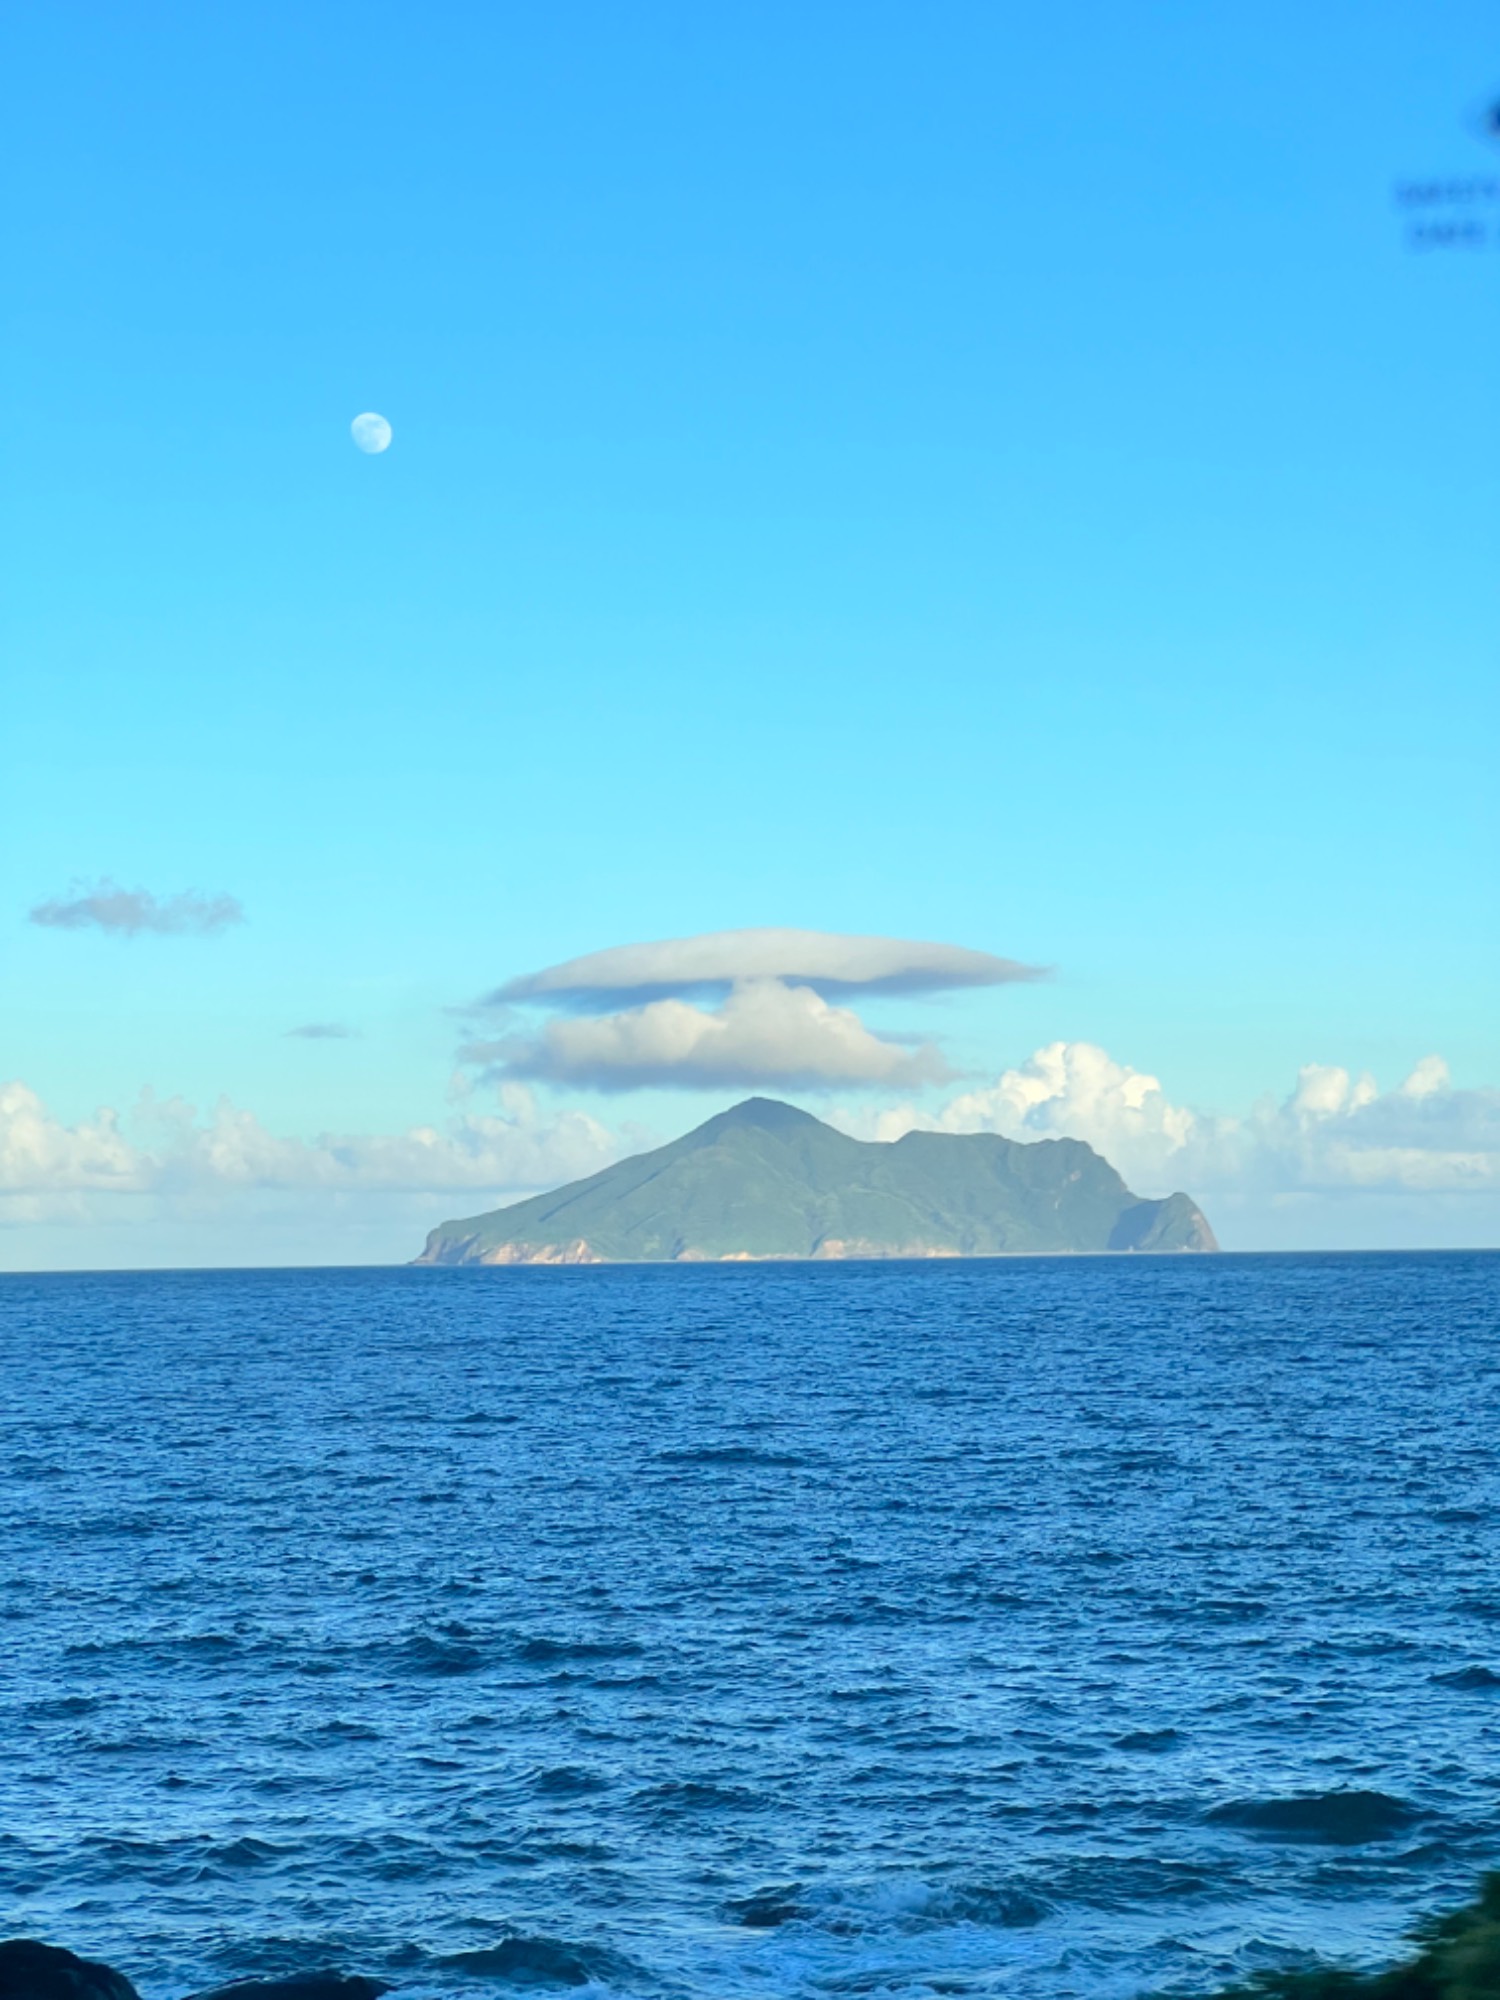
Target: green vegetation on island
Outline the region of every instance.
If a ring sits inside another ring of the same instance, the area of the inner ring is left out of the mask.
[[[1424,1920],[1411,1935],[1417,1951],[1386,1970],[1368,1973],[1328,1966],[1262,1974],[1220,1996],[1218,2000],[1500,2000],[1500,1872],[1484,1876],[1477,1898],[1453,1913]]]
[[[1147,1201],[1131,1193],[1118,1173],[1086,1143],[1068,1139],[1017,1142],[994,1134],[912,1132],[892,1143],[858,1141],[783,1102],[753,1097],[664,1147],[630,1158],[579,1182],[483,1215],[444,1223],[430,1234],[420,1264],[481,1264],[991,1256],[1021,1254],[1213,1251],[1218,1247],[1205,1217],[1184,1193]]]

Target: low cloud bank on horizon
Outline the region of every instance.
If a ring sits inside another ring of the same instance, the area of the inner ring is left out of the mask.
[[[548,1021],[469,1041],[460,1059],[483,1070],[488,1080],[520,1079],[616,1092],[644,1087],[832,1089],[843,1085],[912,1088],[948,1081],[954,1074],[932,1041],[873,1032],[845,1000],[898,995],[923,995],[1044,978],[1044,969],[950,944],[773,928],[728,931],[603,950],[506,981],[479,1004],[508,1024],[518,1006],[554,1009]]]
[[[1090,1044],[1055,1042],[982,1088],[961,1092],[931,1114],[911,1106],[837,1111],[830,1120],[856,1136],[891,1140],[908,1130],[995,1131],[1020,1139],[1070,1136],[1092,1143],[1142,1195],[1183,1188],[1201,1201],[1230,1247],[1381,1245],[1500,1242],[1500,1088],[1455,1089],[1440,1057],[1426,1057],[1392,1090],[1334,1065],[1307,1064],[1285,1099],[1265,1099],[1240,1117],[1205,1113],[1171,1102],[1157,1080]],[[547,1116],[524,1084],[503,1085],[498,1116],[456,1116],[443,1127],[415,1127],[403,1133],[281,1138],[225,1099],[204,1117],[183,1100],[143,1096],[126,1118],[107,1108],[71,1126],[54,1117],[34,1091],[16,1082],[0,1088],[0,1225],[97,1225],[136,1207],[189,1220],[228,1213],[253,1190],[284,1191],[301,1203],[315,1196],[334,1234],[352,1197],[430,1196],[429,1227],[442,1197],[467,1193],[475,1208],[586,1176],[661,1137],[613,1129],[578,1109]],[[414,1255],[420,1240],[403,1235],[387,1254]]]
[[[78,884],[68,897],[46,899],[30,908],[29,921],[42,927],[74,930],[91,928],[130,937],[144,934],[209,935],[245,921],[243,907],[236,897],[224,893],[208,895],[193,889],[161,898],[144,889],[128,890],[105,878],[90,888]]]
[[[107,1106],[72,1126],[55,1119],[39,1096],[19,1081],[0,1085],[0,1200],[14,1196],[183,1194],[258,1188],[417,1193],[469,1190],[490,1193],[540,1189],[594,1172],[629,1150],[617,1135],[580,1110],[543,1118],[532,1093],[519,1085],[501,1090],[499,1116],[463,1115],[441,1128],[420,1125],[398,1134],[321,1134],[310,1140],[275,1136],[251,1113],[222,1097],[205,1117],[185,1099],[144,1092],[126,1116]]]
[[[1396,1088],[1382,1092],[1372,1075],[1318,1062],[1301,1067],[1294,1089],[1282,1100],[1265,1097],[1239,1117],[1205,1113],[1170,1101],[1157,1077],[1118,1062],[1096,1044],[1056,1041],[985,1087],[959,1094],[933,1115],[911,1106],[845,1114],[838,1122],[854,1135],[892,1141],[913,1128],[957,1133],[990,1131],[1023,1141],[1067,1136],[1088,1141],[1138,1192],[1290,1196],[1355,1192],[1460,1195],[1500,1191],[1500,1088],[1455,1089],[1442,1057],[1424,1056]]]

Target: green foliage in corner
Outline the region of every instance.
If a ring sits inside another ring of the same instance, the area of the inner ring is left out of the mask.
[[[1382,1972],[1362,1973],[1326,1967],[1264,1974],[1222,1996],[1220,2000],[1500,2000],[1500,1872],[1485,1876],[1476,1900],[1454,1912],[1427,1920],[1414,1931],[1415,1954]]]

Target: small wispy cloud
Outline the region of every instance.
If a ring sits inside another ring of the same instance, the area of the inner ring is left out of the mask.
[[[244,911],[238,899],[228,894],[209,895],[194,889],[161,898],[143,889],[129,890],[105,878],[91,888],[76,884],[72,895],[44,900],[29,911],[30,922],[45,927],[71,930],[94,929],[125,936],[145,934],[211,935],[244,921]]]
[[[297,1026],[285,1031],[285,1038],[300,1039],[312,1041],[343,1040],[355,1038],[358,1031],[341,1022],[312,1022]]]

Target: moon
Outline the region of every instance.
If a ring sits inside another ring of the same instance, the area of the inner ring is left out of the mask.
[[[365,412],[355,417],[350,427],[352,439],[359,450],[367,454],[376,454],[384,452],[392,441],[392,427],[385,417],[373,412]]]

